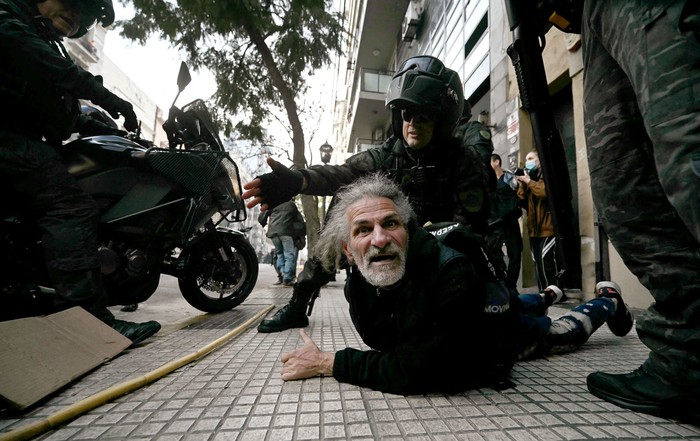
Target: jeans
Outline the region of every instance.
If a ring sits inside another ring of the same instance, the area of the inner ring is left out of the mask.
[[[294,239],[290,236],[277,236],[271,238],[272,241],[277,253],[277,258],[276,267],[282,275],[284,283],[292,282],[296,276],[297,249],[294,245]]]

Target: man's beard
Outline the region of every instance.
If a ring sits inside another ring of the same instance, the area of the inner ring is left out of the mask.
[[[379,287],[385,287],[393,285],[401,280],[405,273],[406,251],[393,243],[391,243],[381,250],[374,247],[370,248],[361,261],[356,262],[358,268],[363,276],[371,285]],[[389,264],[378,264],[375,262],[382,262],[381,257],[390,256],[394,260]]]

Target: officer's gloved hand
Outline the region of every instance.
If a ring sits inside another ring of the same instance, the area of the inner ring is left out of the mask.
[[[115,128],[87,115],[80,115],[78,118],[77,127],[76,127],[81,136],[108,135],[114,135],[125,136],[126,132]]]
[[[123,116],[125,120],[124,123],[124,127],[130,132],[135,132],[138,127],[138,122],[131,103],[120,98],[115,95],[111,94],[101,102],[97,104],[104,108],[115,119]]]
[[[272,172],[256,177],[260,182],[260,196],[264,199],[264,203],[269,210],[283,203],[288,201],[301,192],[303,183],[303,176],[301,172],[289,169],[280,163],[276,161]]]

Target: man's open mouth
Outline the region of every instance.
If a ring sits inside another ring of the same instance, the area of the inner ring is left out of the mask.
[[[370,258],[370,263],[392,261],[396,259],[396,255],[394,254],[383,254],[385,255],[380,255],[374,256]]]

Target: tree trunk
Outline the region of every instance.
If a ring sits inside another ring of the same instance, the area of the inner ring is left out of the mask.
[[[269,48],[259,30],[248,21],[245,17],[241,17],[241,23],[259,52],[268,71],[272,82],[280,94],[292,129],[293,155],[293,165],[296,169],[305,168],[307,163],[304,153],[305,149],[305,139],[303,129],[300,122],[294,95],[286,83],[277,66]],[[309,250],[313,249],[317,239],[320,226],[317,201],[315,197],[302,195],[301,199],[303,212],[307,226],[307,242]]]

